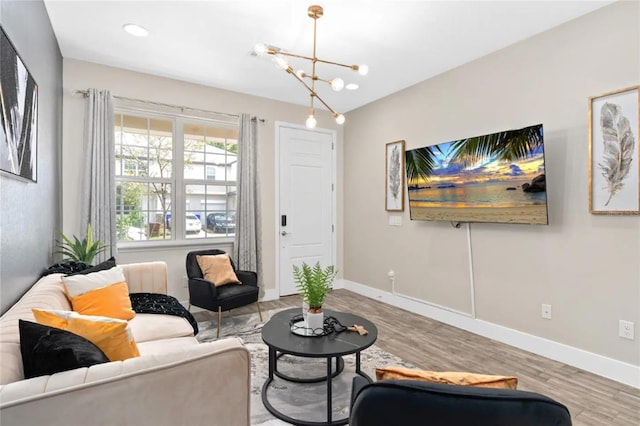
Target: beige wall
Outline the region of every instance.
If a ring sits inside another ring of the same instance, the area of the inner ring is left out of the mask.
[[[0,173],[0,314],[5,311],[24,294],[54,260],[53,253],[56,249],[57,231],[60,227],[61,213],[61,202],[59,190],[61,179],[59,163],[62,134],[62,57],[43,2],[39,1],[21,2],[0,0],[0,24],[38,85],[37,182],[21,180],[4,173]]]
[[[471,315],[472,307],[471,289],[474,285],[476,318],[638,366],[640,361],[640,217],[595,216],[588,213],[588,128],[587,123],[588,97],[640,83],[640,11],[638,2],[620,2],[460,67],[349,113],[345,129],[344,178],[345,279],[390,292],[389,269],[396,270],[395,291]],[[384,144],[404,138],[408,149],[539,123],[544,123],[549,214],[549,226],[490,224],[471,224],[469,236],[465,225],[456,230],[445,222],[410,222],[408,207],[402,215],[402,227],[390,227],[384,207]],[[636,341],[618,338],[618,322],[621,318],[636,324]],[[553,305],[553,320],[543,320],[540,314],[542,302]]]
[[[274,289],[276,285],[275,244],[276,213],[275,162],[275,121],[303,124],[307,114],[307,107],[290,104],[150,75],[65,58],[63,66],[64,109],[63,114],[63,229],[66,234],[81,234],[79,212],[83,151],[82,146],[84,99],[73,92],[89,88],[110,89],[113,95],[227,113],[250,113],[266,120],[259,128],[260,137],[258,161],[262,203],[262,232],[263,278],[266,290]],[[194,247],[187,246],[142,250],[121,250],[118,255],[118,263],[126,263],[147,260],[166,260],[169,268],[169,293],[182,300],[187,300],[187,290],[184,286],[186,253]],[[337,131],[338,158],[342,158],[342,128],[337,126],[329,114],[322,111],[317,114],[319,128],[333,129]],[[342,214],[341,159],[337,163],[338,175],[338,194],[337,213],[339,219]],[[342,270],[342,248],[341,226],[338,227],[337,267]],[[229,249],[229,244],[224,244],[220,249]],[[301,90],[301,99],[305,99],[305,93]]]

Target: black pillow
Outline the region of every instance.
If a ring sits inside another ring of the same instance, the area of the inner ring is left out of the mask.
[[[67,274],[67,276],[78,275],[83,275],[91,273],[110,269],[116,266],[116,262],[115,257],[111,257],[105,261],[94,266],[75,272]]]
[[[50,375],[55,373],[98,364],[110,361],[98,347],[85,338],[65,330],[47,326],[28,321],[19,320],[20,345],[25,379],[45,375]]]

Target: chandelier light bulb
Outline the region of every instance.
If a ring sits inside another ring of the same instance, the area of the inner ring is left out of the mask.
[[[368,74],[369,70],[369,69],[368,65],[364,64],[360,64],[362,65],[359,65],[358,72],[360,75],[365,76]]]
[[[344,124],[345,120],[345,118],[343,114],[337,114],[335,117],[335,119],[336,123],[340,125]]]
[[[314,115],[309,115],[305,123],[306,127],[312,129],[316,127],[317,123],[316,119],[315,119]]]
[[[359,87],[359,85],[355,83],[350,83],[345,86],[345,88],[348,90],[357,90]]]
[[[303,79],[306,75],[307,74],[303,71],[305,70],[300,69],[296,71],[296,75],[301,79]]]
[[[280,56],[274,56],[274,61],[278,67],[284,70],[286,70],[289,66],[286,60]]]
[[[337,92],[342,90],[344,87],[344,81],[340,78],[336,78],[332,80],[330,84],[332,89]]]
[[[257,43],[254,47],[254,52],[258,55],[264,55],[267,53],[268,49],[267,45],[263,43]]]

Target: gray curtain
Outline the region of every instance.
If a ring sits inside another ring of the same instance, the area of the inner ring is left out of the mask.
[[[81,236],[86,233],[88,223],[90,223],[93,231],[93,238],[108,244],[109,248],[94,259],[94,263],[101,262],[116,254],[115,185],[115,145],[113,99],[111,94],[108,90],[99,91],[95,89],[89,89],[86,99],[84,145],[85,156],[81,200]]]
[[[234,249],[234,256],[238,269],[258,272],[258,285],[262,284],[260,209],[259,184],[257,172],[257,151],[258,147],[257,118],[252,117],[248,114],[241,114],[240,119],[238,145],[238,161],[236,231]]]

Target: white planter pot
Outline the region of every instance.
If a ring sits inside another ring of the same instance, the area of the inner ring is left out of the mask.
[[[317,313],[307,312],[307,328],[313,330],[313,334],[320,334],[323,332],[324,316],[323,312]]]
[[[309,304],[305,301],[303,299],[302,304],[302,313],[305,324],[307,320],[307,315],[309,308]]]

